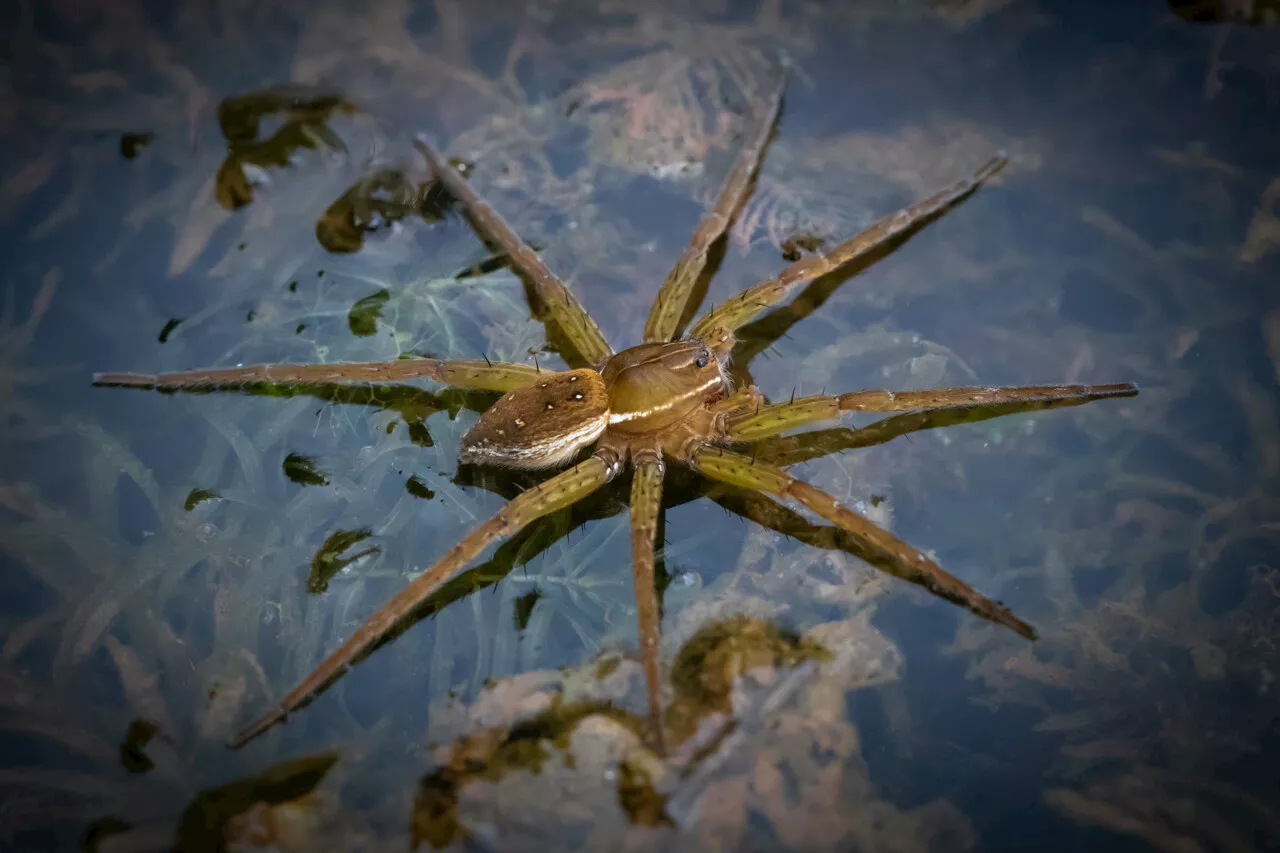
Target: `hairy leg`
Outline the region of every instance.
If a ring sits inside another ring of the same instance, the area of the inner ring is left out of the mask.
[[[894,573],[946,599],[960,604],[989,621],[1006,626],[1026,638],[1035,639],[1035,630],[1002,605],[983,596],[967,584],[945,571],[919,551],[836,501],[832,496],[774,466],[713,446],[705,446],[693,454],[692,463],[696,470],[711,478],[736,486],[794,500],[852,535],[875,555],[891,562],[898,569]]]
[[[769,101],[751,130],[729,174],[721,188],[715,206],[699,224],[686,248],[664,282],[656,297],[644,329],[644,342],[659,342],[673,339],[687,308],[691,292],[706,264],[709,250],[730,226],[751,186],[752,179],[758,169],[780,109],[789,74],[784,67]]]
[[[900,392],[878,390],[846,393],[842,395],[817,395],[742,411],[728,416],[725,421],[726,437],[733,441],[750,441],[777,435],[790,429],[816,422],[838,418],[842,413],[856,411],[890,412],[895,411],[931,411],[1019,403],[1047,406],[1066,402],[1083,403],[1106,398],[1134,396],[1138,393],[1137,387],[1129,382],[1109,385],[1064,385],[1042,386],[966,387]],[[917,428],[940,425],[926,423]]]
[[[423,137],[418,136],[415,143],[447,190],[462,203],[465,212],[482,239],[497,245],[508,254],[514,266],[528,276],[557,326],[576,350],[585,365],[598,366],[614,352],[598,327],[561,279],[550,270],[533,249],[518,236],[498,213],[474,191],[463,177],[443,158],[436,153]]]
[[[415,358],[384,362],[316,364],[264,364],[225,368],[214,368],[156,374],[116,373],[95,373],[92,380],[95,385],[149,388],[168,390],[232,387],[253,383],[266,383],[284,385],[322,384],[340,382],[379,383],[424,378],[462,389],[499,391],[505,392],[532,384],[541,374],[536,367],[521,364],[467,360],[442,361],[428,358]]]
[[[489,520],[473,530],[439,560],[371,616],[334,652],[330,655],[274,708],[253,722],[236,736],[231,746],[240,747],[286,717],[346,671],[360,657],[384,638],[405,618],[495,539],[515,533],[534,520],[571,505],[590,494],[616,476],[621,467],[616,455],[598,454],[514,498]]]
[[[661,701],[661,680],[660,649],[661,627],[658,601],[655,586],[655,538],[661,506],[664,466],[660,455],[644,453],[634,457],[634,474],[630,505],[632,532],[632,549],[634,588],[638,611],[639,631],[650,719],[659,754],[665,754],[665,735]]]
[[[865,230],[826,252],[797,261],[775,276],[752,287],[708,312],[694,326],[690,333],[694,338],[712,328],[721,327],[734,331],[767,309],[781,302],[799,285],[819,277],[907,232],[940,213],[974,191],[985,181],[1001,169],[1007,161],[1003,156],[997,156],[986,163],[971,177],[960,181],[922,201],[882,218]]]
[[[1080,405],[1090,402],[1090,398],[1063,398],[1049,401],[1018,401],[984,405],[964,406],[913,411],[880,420],[861,428],[837,427],[763,439],[752,444],[751,454],[753,458],[783,467],[817,459],[835,453],[887,443],[895,438],[917,431],[978,422],[1014,414]]]

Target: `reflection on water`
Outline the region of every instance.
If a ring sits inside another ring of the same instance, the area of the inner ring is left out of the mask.
[[[835,4],[775,2],[475,4],[407,2],[362,9],[326,4],[184,4],[157,16],[143,5],[15,4],[7,87],[0,87],[0,236],[7,259],[0,329],[0,644],[1,844],[21,850],[284,849],[539,849],[1060,849],[1255,850],[1280,845],[1280,813],[1270,801],[1277,740],[1280,310],[1273,286],[1280,235],[1273,3],[1076,5],[1049,0]],[[758,459],[788,466],[1037,625],[1035,644],[927,597],[859,560],[853,543],[807,514],[673,471],[661,530],[667,762],[649,752],[623,488],[528,526],[442,589],[419,620],[274,732],[233,753],[223,743],[464,532],[541,479],[457,465],[458,439],[495,395],[425,386],[245,386],[242,394],[146,395],[88,387],[91,370],[480,357],[561,367],[517,277],[448,210],[411,143],[424,129],[568,282],[613,342],[638,340],[652,296],[726,172],[778,50],[796,67],[781,124],[751,198],[715,259],[709,305],[1007,150],[1012,163],[989,188],[856,275],[825,278],[743,329],[736,371],[774,397],[863,389],[1136,380],[1143,396],[1059,411],[898,417],[758,443]]]

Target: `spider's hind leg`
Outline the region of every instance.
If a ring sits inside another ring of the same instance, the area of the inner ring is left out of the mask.
[[[632,551],[634,590],[637,605],[640,642],[651,726],[658,754],[665,754],[665,735],[661,702],[661,618],[655,585],[655,539],[661,507],[664,469],[660,451],[646,451],[633,455],[634,472],[631,496]]]
[[[707,446],[693,453],[692,466],[708,477],[731,485],[796,501],[823,518],[841,528],[863,544],[876,565],[883,564],[894,574],[923,587],[938,596],[961,605],[985,619],[1006,626],[1025,638],[1035,639],[1035,630],[1001,604],[982,595],[966,583],[945,571],[921,552],[837,501],[831,495],[777,467],[720,448]]]
[[[250,724],[236,736],[231,746],[239,747],[271,727],[308,702],[372,650],[412,613],[496,539],[514,534],[535,520],[576,503],[613,479],[622,470],[621,460],[612,452],[598,451],[594,456],[515,497],[487,521],[474,528],[437,561],[373,614],[275,707]]]

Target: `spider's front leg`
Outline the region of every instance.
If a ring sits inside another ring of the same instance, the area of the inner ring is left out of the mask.
[[[357,383],[380,383],[420,379],[429,379],[455,388],[506,392],[531,385],[541,374],[538,368],[524,364],[469,360],[439,360],[425,357],[391,361],[374,362],[318,364],[263,364],[221,368],[208,368],[156,374],[122,373],[94,373],[94,385],[130,387],[164,390],[231,388],[256,383],[283,385],[314,385],[346,382]]]
[[[841,395],[817,395],[744,410],[739,409],[725,416],[725,438],[732,441],[751,441],[778,435],[788,430],[812,423],[838,418],[845,412],[862,411],[881,412],[930,411],[1024,403],[1029,408],[1081,404],[1105,398],[1135,396],[1139,391],[1131,382],[1107,385],[1077,385],[978,387],[962,387],[901,392],[874,390],[848,393]]]
[[[584,366],[601,364],[614,353],[601,330],[561,279],[546,265],[538,255],[468,183],[448,161],[437,153],[423,135],[415,138],[415,144],[450,195],[459,200],[467,217],[482,240],[496,245],[506,253],[514,266],[528,277],[552,319],[576,351]]]
[[[797,286],[832,272],[852,260],[887,244],[921,226],[970,194],[1001,169],[1008,162],[1002,154],[988,161],[972,175],[906,208],[882,218],[866,229],[826,252],[801,259],[774,276],[752,287],[706,313],[690,330],[691,337],[700,337],[711,329],[722,328],[734,332],[767,309],[786,299]]]
[[[734,415],[742,415],[759,410],[764,404],[764,397],[757,387],[750,385],[739,389],[723,399],[709,405],[709,411],[722,416],[721,420],[722,424],[727,424],[728,418]]]
[[[706,266],[711,248],[724,234],[737,214],[752,185],[752,179],[759,167],[779,113],[789,74],[785,66],[779,75],[770,98],[751,130],[718,194],[714,208],[700,222],[689,243],[659,290],[644,329],[644,341],[650,342],[671,340],[677,332],[687,309],[694,286]]]

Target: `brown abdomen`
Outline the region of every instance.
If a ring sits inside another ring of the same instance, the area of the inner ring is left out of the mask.
[[[569,461],[579,450],[597,439],[607,426],[609,417],[608,400],[604,381],[600,374],[590,368],[547,374],[546,378],[529,386],[507,393],[482,414],[476,425],[463,436],[458,455],[462,462],[525,469],[536,469],[557,466]]]

